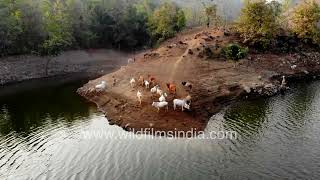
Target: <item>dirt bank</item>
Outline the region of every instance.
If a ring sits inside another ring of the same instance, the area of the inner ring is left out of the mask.
[[[112,50],[101,49],[97,50],[86,50],[68,51],[58,56],[51,59],[47,66],[48,57],[31,56],[13,56],[0,59],[0,85],[5,85],[3,84],[17,82],[25,80],[42,78],[47,77],[51,77],[60,75],[64,75],[72,73],[85,73],[97,75],[101,75],[111,71],[127,63],[127,59],[132,55]]]
[[[283,74],[289,77],[299,77],[318,73],[320,69],[319,52],[313,52],[294,54],[251,54],[246,58],[237,63],[230,62],[219,56],[222,46],[231,42],[238,42],[239,40],[236,36],[227,34],[220,30],[197,30],[179,36],[164,43],[158,49],[139,55],[136,62],[127,66],[123,66],[120,70],[89,82],[77,91],[78,93],[96,104],[101,110],[105,112],[110,124],[115,124],[120,126],[127,130],[134,131],[147,128],[153,128],[153,130],[168,132],[173,131],[199,131],[204,130],[210,116],[218,111],[225,105],[239,98],[254,95],[264,95],[269,96],[279,92],[280,83],[280,79]],[[169,82],[177,85],[177,91],[176,95],[171,95],[166,99],[169,103],[169,111],[162,110],[158,113],[156,109],[150,105],[154,101],[158,101],[159,96],[153,96],[149,89],[139,86],[131,88],[129,82],[132,77],[137,79],[141,75],[147,78],[148,73],[155,77],[162,90],[166,90],[169,95],[165,84]],[[173,98],[183,98],[190,94],[192,98],[191,110],[182,112],[180,108],[174,112],[172,102]],[[94,88],[96,84],[99,84],[104,79],[109,85],[107,90],[102,93],[97,93]],[[181,81],[190,81],[193,85],[191,92],[181,85]],[[142,104],[140,107],[137,99],[136,94],[139,89],[143,93]],[[118,81],[115,86],[111,86],[114,78]]]

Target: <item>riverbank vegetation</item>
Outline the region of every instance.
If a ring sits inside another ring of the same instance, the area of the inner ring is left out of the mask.
[[[184,12],[175,4],[171,2],[158,3],[146,0],[136,0],[128,2],[123,0],[46,0],[42,1],[38,0],[5,0],[0,2],[0,14],[2,18],[0,20],[0,55],[27,54],[33,53],[41,55],[57,55],[63,50],[79,48],[107,48],[111,47],[115,48],[132,50],[132,49],[152,46],[156,42],[162,41],[173,36],[184,28],[186,24],[186,20]]]
[[[292,47],[298,44],[310,44],[317,47],[320,41],[319,23],[320,19],[320,6],[315,0],[304,0],[294,4],[292,0],[273,1],[261,0],[234,0],[230,2],[219,0],[184,1],[178,0],[134,0],[130,1],[122,0],[1,0],[0,7],[0,56],[4,56],[20,54],[53,55],[59,54],[63,51],[71,49],[112,48],[123,50],[133,50],[152,47],[169,38],[173,37],[186,27],[205,26],[212,28],[219,27],[229,28],[237,32],[245,45],[256,49],[265,50],[273,46],[281,46],[282,50],[286,52],[291,51]]]
[[[294,46],[303,45],[310,45],[319,47],[320,33],[320,28],[319,24],[320,20],[320,5],[314,0],[305,0],[293,5],[291,0],[277,1],[258,0],[252,1],[246,0],[243,7],[238,20],[236,23],[235,28],[242,38],[244,43],[253,46],[257,49],[264,50],[273,46],[286,46],[283,50],[287,52],[290,48],[294,50]]]

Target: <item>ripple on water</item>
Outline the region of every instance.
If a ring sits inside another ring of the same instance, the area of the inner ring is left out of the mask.
[[[22,112],[17,104],[11,103],[0,104],[0,180],[3,173],[7,179],[126,179],[239,179],[281,179],[285,177],[289,179],[315,179],[319,176],[320,148],[319,142],[320,138],[320,112],[319,108],[320,102],[320,82],[307,86],[298,87],[285,96],[278,96],[268,99],[259,99],[235,105],[217,114],[211,118],[205,131],[206,138],[213,131],[237,131],[237,139],[174,139],[156,138],[152,140],[138,139],[96,138],[85,138],[83,132],[113,132],[128,135],[129,133],[116,126],[110,126],[102,114],[96,113],[71,93],[59,98],[62,102],[57,102],[49,96],[59,96],[59,90],[53,91],[48,90],[50,95],[43,95],[43,99],[50,99],[50,104],[34,101],[34,106],[38,108],[36,112]],[[16,111],[24,116],[15,116]],[[62,88],[61,93],[69,92]],[[19,122],[18,118],[25,118]]]

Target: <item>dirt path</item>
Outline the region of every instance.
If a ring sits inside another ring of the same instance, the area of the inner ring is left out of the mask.
[[[258,55],[254,54],[250,54],[248,58],[243,60],[236,64],[232,62],[227,61],[219,56],[221,49],[225,44],[238,41],[237,37],[233,36],[225,36],[223,31],[219,30],[195,30],[189,33],[185,33],[164,43],[161,47],[157,49],[138,56],[136,62],[127,66],[123,66],[120,70],[102,77],[90,82],[78,90],[79,94],[98,105],[99,109],[105,112],[110,124],[115,124],[120,126],[127,130],[136,131],[151,128],[155,131],[173,132],[182,131],[203,131],[210,116],[220,110],[220,108],[236,99],[254,94],[267,95],[271,95],[278,92],[280,86],[279,77],[283,74],[291,76],[317,72],[320,68],[319,53],[315,52],[305,56],[303,61],[299,61],[300,57],[290,54],[283,55],[263,54]],[[169,111],[162,110],[158,113],[156,109],[151,106],[152,102],[158,101],[159,96],[152,95],[149,89],[139,86],[131,88],[129,82],[132,77],[137,80],[140,75],[146,78],[149,74],[155,77],[156,81],[160,88],[168,93],[165,84],[169,82],[177,85],[177,95],[170,94],[167,99],[169,103]],[[175,98],[183,99],[188,95],[192,96],[191,110],[182,112],[181,109],[173,110],[172,100]],[[104,79],[109,85],[108,89],[102,93],[97,93],[94,88],[96,84],[99,84]],[[189,81],[194,85],[191,91],[181,85],[181,81]],[[138,89],[143,93],[142,105],[139,104],[136,95]],[[111,86],[114,78],[118,81],[115,86]],[[298,65],[296,69],[291,69],[292,64]],[[212,52],[208,54],[208,49]]]

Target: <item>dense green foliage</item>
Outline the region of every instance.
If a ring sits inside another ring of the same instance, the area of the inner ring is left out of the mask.
[[[241,12],[241,15],[236,27],[238,31],[245,40],[246,43],[250,43],[252,45],[257,45],[262,48],[266,48],[279,32],[280,25],[278,19],[281,13],[281,6],[278,2],[274,1],[269,2],[265,0],[255,0],[253,1],[246,1],[244,7]]]
[[[231,60],[238,61],[240,59],[241,59],[245,58],[248,52],[248,48],[241,47],[240,45],[236,44],[228,44],[227,46],[223,47],[222,52],[222,53],[226,58]]]
[[[320,43],[320,28],[319,24],[320,20],[320,8],[319,4],[317,4],[315,0],[307,0],[299,4],[295,7],[291,17],[292,31],[297,34],[297,36],[301,38],[310,40],[314,43]]]
[[[204,0],[198,1],[166,0],[51,0],[0,0],[0,56],[20,54],[56,55],[65,50],[72,49],[101,48],[115,48],[131,50],[153,46],[166,39],[172,37],[186,26],[197,26],[204,25],[216,27],[230,23],[230,16],[235,9],[230,2],[222,0]],[[272,45],[278,44],[277,39],[282,36],[290,36],[299,38],[315,44],[320,43],[320,8],[319,3],[314,0],[305,0],[293,6],[291,0],[243,0],[243,6],[235,27],[246,44],[254,46],[258,49],[266,49]]]
[[[160,41],[173,36],[185,27],[186,21],[184,12],[173,3],[162,3],[164,4],[153,3],[148,0],[133,0],[129,3],[125,0],[0,0],[0,52],[1,56],[15,54],[34,53],[42,55],[56,55],[67,49],[84,48],[112,47],[124,49],[134,49],[152,45],[152,43]]]
[[[185,26],[186,22],[184,12],[178,8],[178,7],[173,4],[167,3],[165,3],[155,10],[151,16],[150,15],[148,26],[149,24],[149,31],[153,39],[153,42],[159,41],[163,41],[165,39],[172,37]]]

